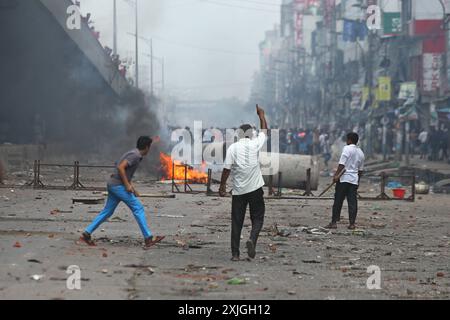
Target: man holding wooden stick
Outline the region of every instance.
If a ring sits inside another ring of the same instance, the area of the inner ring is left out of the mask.
[[[337,229],[337,223],[340,219],[341,211],[344,200],[347,198],[350,225],[349,225],[348,229],[353,230],[357,227],[355,226],[358,208],[357,201],[357,194],[361,176],[362,176],[364,168],[364,154],[360,148],[357,145],[359,138],[358,134],[354,133],[349,133],[347,136],[347,144],[344,148],[340,159],[338,168],[332,181],[336,183],[335,198],[332,213],[332,222],[325,228],[332,229]]]
[[[153,141],[150,137],[144,136],[139,138],[136,148],[124,154],[117,163],[116,172],[112,174],[107,184],[108,192],[108,198],[104,209],[94,220],[91,225],[87,227],[80,239],[91,246],[96,246],[90,235],[103,223],[114,214],[114,212],[120,202],[123,202],[131,209],[144,237],[145,247],[149,248],[162,241],[165,237],[153,237],[153,236],[147,225],[144,208],[140,201],[138,200],[139,194],[132,184],[133,177],[138,167],[144,156],[148,155]]]

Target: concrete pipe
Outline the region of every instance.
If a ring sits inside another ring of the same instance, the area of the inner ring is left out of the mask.
[[[263,174],[266,185],[269,185],[269,176],[273,175],[272,183],[273,187],[278,187],[278,172],[282,172],[282,183],[281,187],[285,188],[302,189],[306,189],[307,174],[307,170],[311,168],[311,190],[317,190],[319,181],[319,163],[317,157],[301,155],[285,154],[261,152],[260,157],[261,170]],[[208,157],[210,162],[212,159],[218,164],[225,159],[226,153],[225,143],[212,143],[210,144],[204,144],[203,149],[204,154]]]
[[[307,174],[307,170],[311,168],[311,190],[317,190],[319,182],[319,163],[317,157],[301,155],[285,154],[269,153],[261,152],[260,157],[261,169],[263,173],[266,184],[267,186],[269,183],[269,176],[273,176],[272,181],[273,187],[278,187],[278,172],[282,172],[281,187],[285,188],[302,189],[306,189]]]

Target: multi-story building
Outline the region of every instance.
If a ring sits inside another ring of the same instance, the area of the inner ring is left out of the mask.
[[[266,85],[265,92],[271,92],[272,96],[265,98],[274,105],[273,114],[281,127],[343,127],[360,131],[369,154],[381,150],[382,137],[392,131],[397,137],[388,149],[402,150],[410,133],[437,124],[436,110],[449,103],[450,58],[448,49],[450,42],[447,20],[450,16],[450,0],[323,0],[319,1],[299,0],[285,0],[282,4],[278,40],[272,39],[277,34],[272,34],[271,43],[278,43],[277,50],[271,52],[271,64],[264,66],[273,74],[272,81],[261,81]],[[261,73],[260,78],[265,80],[266,74]]]

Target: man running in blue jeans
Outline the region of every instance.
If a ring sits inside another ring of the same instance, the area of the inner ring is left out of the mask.
[[[139,194],[131,183],[134,175],[141,161],[149,153],[153,140],[147,136],[139,137],[136,148],[124,154],[117,163],[116,171],[110,178],[107,184],[108,194],[107,202],[103,210],[94,220],[91,225],[87,227],[80,240],[85,242],[91,246],[96,246],[91,237],[94,231],[103,223],[112,216],[119,203],[123,202],[131,209],[144,237],[145,243],[145,247],[149,248],[162,241],[165,237],[158,236],[154,238],[147,225],[144,208],[138,198]]]

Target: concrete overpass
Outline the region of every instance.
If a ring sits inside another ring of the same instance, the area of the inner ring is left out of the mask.
[[[0,37],[2,41],[0,53],[0,142],[23,143],[81,143],[90,144],[105,139],[114,132],[113,123],[118,109],[123,102],[122,98],[129,87],[125,78],[121,76],[102,46],[94,36],[84,21],[80,30],[68,30],[66,24],[68,7],[73,3],[69,0],[0,0]]]

